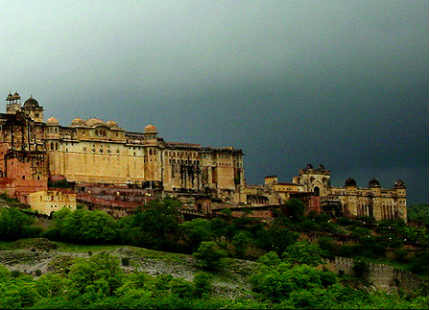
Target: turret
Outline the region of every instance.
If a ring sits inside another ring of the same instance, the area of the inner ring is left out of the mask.
[[[16,112],[21,110],[21,106],[20,101],[21,98],[19,94],[16,92],[13,94],[11,94],[10,91],[6,99],[7,102],[6,107],[6,112],[10,114],[15,114]]]
[[[150,139],[156,139],[157,133],[158,133],[157,128],[153,125],[152,124],[148,124],[144,129],[144,135],[145,139],[149,140]]]

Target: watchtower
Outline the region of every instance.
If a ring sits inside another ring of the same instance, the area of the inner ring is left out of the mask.
[[[12,95],[13,94],[9,93],[6,99],[7,102],[6,107],[6,112],[10,114],[15,114],[16,112],[21,110],[21,99],[20,95],[16,92]]]

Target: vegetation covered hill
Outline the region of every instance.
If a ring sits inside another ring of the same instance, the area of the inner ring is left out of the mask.
[[[427,308],[428,226],[423,224],[416,227],[397,221],[376,222],[370,218],[351,219],[341,218],[334,219],[324,215],[309,214],[305,217],[302,203],[295,200],[290,201],[270,225],[265,225],[247,217],[233,218],[227,210],[222,217],[211,219],[199,219],[183,222],[178,211],[180,204],[177,200],[167,199],[154,202],[134,215],[115,220],[104,212],[81,209],[73,212],[64,209],[56,214],[53,221],[47,222],[14,208],[0,208],[0,254],[0,288],[0,308],[183,308],[390,308]],[[397,268],[413,272],[422,279],[421,288],[410,290],[397,289],[387,293],[373,287],[368,281],[368,262],[375,261],[393,265]],[[355,258],[352,275],[328,271],[323,259],[344,256]]]

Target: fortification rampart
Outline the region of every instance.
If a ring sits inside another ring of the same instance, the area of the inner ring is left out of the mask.
[[[420,278],[414,274],[408,271],[401,270],[385,264],[370,263],[368,265],[369,269],[367,279],[373,285],[377,288],[389,291],[396,288],[400,288],[408,290],[415,290],[422,282]],[[346,257],[336,257],[333,259],[325,259],[324,261],[328,266],[329,269],[337,273],[343,272],[346,274],[353,274],[354,259]]]

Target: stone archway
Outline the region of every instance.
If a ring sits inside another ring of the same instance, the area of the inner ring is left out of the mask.
[[[313,192],[314,192],[316,196],[320,196],[320,190],[318,186],[315,186],[313,190]]]

